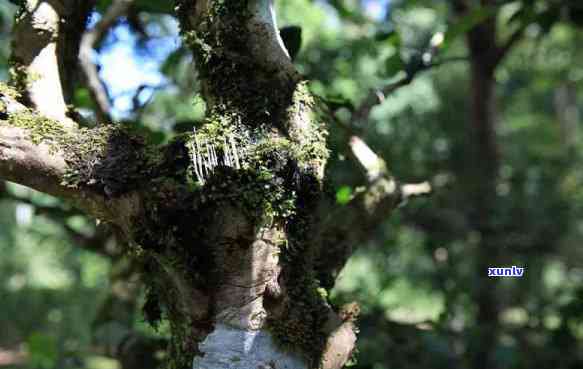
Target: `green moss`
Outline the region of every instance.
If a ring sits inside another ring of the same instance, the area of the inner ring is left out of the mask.
[[[306,353],[311,357],[317,357],[316,351],[322,350],[324,337],[321,331],[327,315],[325,300],[318,291],[318,284],[313,275],[311,264],[310,243],[305,241],[310,233],[311,216],[321,194],[321,183],[303,160],[325,160],[328,151],[320,153],[312,147],[300,144],[269,129],[263,128],[252,129],[238,120],[236,116],[225,115],[220,117],[209,117],[204,125],[195,132],[180,136],[175,145],[187,147],[187,176],[195,180],[192,165],[192,143],[198,141],[216,145],[217,156],[221,157],[227,135],[233,135],[240,152],[240,168],[219,164],[207,177],[205,183],[191,186],[182,178],[171,179],[167,177],[148,182],[150,186],[144,205],[145,213],[139,215],[135,232],[137,242],[146,253],[154,254],[184,277],[188,285],[198,289],[208,289],[212,295],[213,275],[221,267],[214,264],[222,251],[207,236],[215,221],[218,213],[227,208],[239,209],[256,228],[280,226],[289,231],[290,239],[283,239],[280,243],[292,283],[288,293],[291,298],[285,310],[290,312],[282,319],[277,319],[273,331],[283,347]],[[191,356],[183,357],[188,353],[175,351],[171,365],[191,360]],[[175,301],[177,297],[161,296],[161,301]],[[185,325],[192,324],[181,318],[174,324]],[[323,139],[324,135],[318,135],[315,141]],[[182,335],[178,326],[176,335]]]
[[[283,349],[301,353],[307,356],[313,367],[317,367],[326,343],[327,336],[323,330],[328,318],[329,310],[326,296],[322,293],[320,284],[316,277],[314,269],[314,255],[315,249],[312,243],[315,232],[313,228],[314,220],[314,210],[321,199],[322,194],[319,183],[315,178],[311,182],[306,179],[303,184],[302,190],[298,193],[296,212],[288,225],[288,245],[281,254],[284,268],[282,274],[285,278],[285,285],[288,297],[283,308],[284,313],[270,316],[268,320],[268,327],[275,337],[277,342]]]
[[[47,143],[51,150],[58,150],[62,152],[68,165],[67,171],[62,179],[64,185],[74,188],[84,187],[101,193],[110,197],[114,197],[138,188],[150,180],[154,174],[161,174],[170,168],[163,168],[163,159],[159,153],[158,149],[148,145],[141,136],[134,134],[129,127],[121,125],[110,125],[91,129],[83,128],[76,130],[69,130],[62,127],[59,122],[36,114],[27,110],[8,115],[8,124],[25,129],[34,144]]]
[[[195,29],[189,26],[188,4],[181,4],[179,15],[182,19],[182,35],[185,42],[192,50],[205,88],[205,94],[212,99],[208,101],[211,112],[217,115],[234,114],[246,125],[253,127],[265,125],[276,125],[280,122],[286,106],[291,100],[291,94],[295,81],[291,79],[283,82],[274,69],[260,65],[250,53],[247,21],[251,15],[246,1],[219,2],[215,1]]]
[[[16,98],[20,99],[24,96],[30,85],[41,78],[40,74],[29,72],[28,69],[18,58],[12,57],[9,61],[9,78],[10,84],[17,93]]]
[[[9,115],[8,119],[8,123],[14,126],[26,129],[29,133],[31,141],[36,144],[43,142],[51,144],[59,144],[64,142],[68,136],[67,131],[61,127],[59,123],[53,120],[33,113],[27,110],[23,110],[23,111]]]
[[[10,86],[5,83],[0,82],[0,94],[9,97],[13,99],[16,99],[20,97],[20,93],[14,88]]]
[[[318,285],[309,268],[302,268],[295,263],[294,281],[288,292],[289,298],[284,308],[286,313],[279,317],[268,320],[268,326],[278,344],[282,349],[300,353],[306,356],[311,361],[312,367],[316,367],[319,359],[325,347],[327,337],[323,330],[328,318],[329,308],[325,301],[318,292]]]
[[[221,268],[215,264],[223,251],[207,239],[221,209],[232,208],[240,210],[255,227],[281,226],[288,237],[280,243],[287,296],[283,314],[269,315],[269,328],[283,348],[303,353],[316,362],[324,348],[325,338],[323,331],[329,310],[314,271],[314,245],[309,236],[313,234],[314,214],[323,194],[321,172],[328,157],[327,132],[311,113],[314,103],[306,84],[296,76],[281,76],[277,71],[256,62],[249,51],[247,22],[249,15],[246,1],[212,1],[210,9],[195,26],[191,17],[194,12],[191,1],[178,1],[178,10],[184,42],[192,49],[207,100],[208,109],[206,122],[194,132],[179,138],[188,152],[185,177],[173,183],[155,182],[145,205],[146,213],[141,215],[143,222],[135,231],[142,249],[171,261],[180,274],[187,277],[189,285],[208,289],[212,296],[213,274]],[[194,158],[207,158],[206,145],[212,146],[219,160],[200,182],[193,162]],[[227,165],[221,160],[232,147],[231,137],[235,142],[240,163]],[[173,363],[190,363],[191,355],[176,350]],[[294,126],[299,119],[313,118],[304,128]],[[184,338],[180,327],[189,327],[183,318],[175,334]],[[185,195],[176,195],[181,185],[189,190]]]

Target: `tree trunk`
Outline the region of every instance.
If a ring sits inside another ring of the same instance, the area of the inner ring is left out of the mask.
[[[475,320],[475,337],[470,342],[471,364],[474,369],[495,369],[494,354],[497,343],[499,308],[497,298],[497,281],[487,276],[488,268],[498,266],[500,259],[499,230],[494,226],[498,204],[496,189],[500,163],[499,150],[497,145],[496,128],[497,112],[495,96],[495,81],[494,74],[499,61],[499,49],[496,43],[496,17],[492,17],[468,32],[468,45],[470,52],[471,83],[471,112],[468,143],[472,154],[468,163],[468,177],[465,181],[470,184],[469,193],[471,208],[469,216],[472,228],[479,236],[476,253],[476,273],[478,273],[473,298],[477,305]]]
[[[496,280],[488,277],[487,272],[489,267],[496,267],[500,261],[500,246],[497,241],[497,231],[494,226],[495,214],[497,203],[496,188],[499,166],[499,161],[495,129],[496,112],[494,91],[495,83],[492,72],[485,70],[475,61],[472,65],[472,125],[471,130],[472,138],[469,142],[474,146],[474,154],[471,163],[473,170],[477,171],[471,175],[471,181],[474,185],[472,191],[472,224],[480,236],[480,240],[477,246],[476,257],[476,273],[479,273],[474,298],[477,304],[476,326],[477,338],[471,350],[473,356],[472,367],[476,369],[494,369],[493,356],[494,349],[497,343],[498,319],[499,310],[496,289],[497,285]]]
[[[207,107],[206,121],[193,132],[181,135],[163,147],[153,146],[120,124],[81,130],[67,115],[67,87],[59,81],[69,81],[55,49],[79,50],[79,37],[59,37],[71,12],[57,3],[28,0],[23,3],[16,31],[19,38],[33,40],[14,51],[15,89],[0,85],[0,177],[69,200],[88,214],[112,226],[127,240],[127,251],[143,269],[142,278],[148,290],[144,314],[154,326],[161,319],[168,319],[172,336],[169,349],[169,368],[308,368],[339,369],[350,359],[356,340],[353,323],[359,309],[352,304],[336,313],[327,301],[324,287],[331,288],[335,277],[357,245],[406,197],[427,193],[428,185],[401,185],[391,177],[384,162],[361,140],[353,136],[350,145],[370,184],[342,206],[327,198],[324,186],[324,169],[327,161],[326,128],[314,112],[314,102],[301,75],[295,69],[278,33],[272,0],[225,1],[221,0],[177,0],[177,11],[185,44],[192,50]],[[69,0],[73,6],[81,6],[82,0]],[[87,11],[76,16],[86,20]],[[40,79],[30,77],[40,73]]]

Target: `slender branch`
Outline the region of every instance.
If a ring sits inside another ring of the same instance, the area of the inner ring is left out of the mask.
[[[520,41],[521,41],[524,36],[527,26],[528,25],[522,25],[514,31],[509,37],[504,44],[498,47],[496,55],[496,64],[498,65],[504,58],[513,47]]]
[[[431,193],[431,185],[426,180],[425,182],[414,184],[406,184],[402,186],[401,190],[403,199],[408,199],[414,197],[422,196],[427,195]]]
[[[134,0],[114,0],[104,15],[95,25],[92,29],[86,31],[82,37],[79,58],[91,96],[95,103],[96,107],[96,113],[98,122],[111,122],[111,103],[105,85],[99,76],[97,68],[92,58],[95,49],[105,36],[110,28],[113,27],[119,18],[128,12]]]
[[[433,60],[439,47],[433,47],[424,56],[425,60],[421,61],[417,67],[409,69],[404,76],[396,81],[379,88],[371,89],[359,107],[353,112],[351,119],[351,125],[362,124],[368,119],[372,110],[375,106],[384,102],[387,96],[395,92],[399,89],[412,83],[417,76],[421,73],[448,63],[453,62],[468,61],[468,57],[455,57],[438,60]]]
[[[361,122],[365,122],[368,118],[372,110],[375,106],[384,102],[386,96],[393,93],[400,88],[409,84],[413,81],[413,77],[409,74],[394,82],[386,85],[380,88],[372,89],[369,92],[367,96],[353,114],[351,119],[352,125]]]

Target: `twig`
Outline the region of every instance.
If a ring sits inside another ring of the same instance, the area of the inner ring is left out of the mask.
[[[371,89],[366,97],[361,104],[353,113],[350,121],[353,126],[359,123],[365,122],[368,118],[373,108],[377,105],[384,102],[386,96],[393,93],[400,88],[410,84],[414,79],[420,73],[439,66],[451,61],[467,60],[467,58],[457,58],[445,59],[438,61],[435,60],[444,41],[445,37],[442,32],[438,32],[432,37],[426,50],[416,59],[411,60],[405,68],[405,76],[394,82],[384,86],[385,87]]]
[[[517,43],[523,38],[528,24],[526,25],[522,25],[512,33],[504,44],[497,49],[496,56],[496,65],[498,65],[504,58],[513,47]]]
[[[81,40],[79,56],[81,66],[86,78],[87,86],[96,105],[96,113],[98,122],[111,122],[111,103],[105,86],[103,82],[99,77],[97,68],[91,59],[95,48],[105,36],[110,28],[115,24],[119,17],[128,12],[133,0],[114,0],[101,19],[95,25],[92,29],[86,31]]]
[[[402,87],[409,85],[419,74],[430,69],[439,67],[447,63],[454,62],[467,61],[468,57],[452,57],[447,59],[423,61],[419,67],[410,71],[403,77],[396,81],[379,88],[371,89],[366,97],[361,104],[354,112],[351,118],[351,125],[361,124],[367,120],[372,110],[375,106],[384,102],[387,96],[393,93]],[[433,59],[431,56],[427,59]]]
[[[384,101],[386,96],[392,93],[398,89],[411,83],[414,76],[407,74],[406,76],[381,88],[371,89],[369,93],[360,106],[354,112],[351,119],[351,124],[354,125],[363,122],[367,120],[373,108]]]
[[[406,184],[402,185],[401,190],[401,195],[404,200],[413,197],[422,196],[430,194],[432,190],[430,183],[426,181],[421,183],[415,184]]]

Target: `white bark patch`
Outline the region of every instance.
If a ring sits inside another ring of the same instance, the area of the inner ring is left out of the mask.
[[[277,229],[261,229],[255,238],[247,247],[231,247],[228,252],[221,253],[217,262],[225,268],[222,272],[224,276],[221,285],[217,288],[215,308],[217,313],[214,320],[218,323],[244,330],[262,330],[267,313],[263,305],[263,298],[267,285],[278,278],[279,248],[275,245],[283,236],[282,231]],[[240,236],[241,227],[232,227],[233,233],[229,234],[229,230],[223,229],[227,242]],[[237,217],[232,217],[229,225],[237,224]],[[228,215],[224,215],[226,220]]]
[[[253,13],[256,14],[257,19],[264,23],[269,25],[275,32],[276,38],[278,43],[281,48],[289,58],[289,54],[287,50],[279,33],[276,18],[276,14],[274,5],[273,0],[259,0],[254,3]]]
[[[204,355],[194,358],[193,369],[308,369],[307,362],[299,356],[288,352],[281,351],[276,345],[270,333],[266,331],[250,331],[233,328],[217,323],[215,330],[201,343],[200,348]]]
[[[39,112],[45,116],[63,122],[67,121],[66,113],[67,109],[63,95],[57,91],[62,91],[61,81],[58,67],[57,58],[56,43],[50,43],[44,48],[32,62],[28,70],[32,77],[29,89],[31,99],[35,104]]]
[[[274,68],[282,73],[295,74],[295,69],[279,33],[277,26],[275,11],[273,4],[273,0],[256,0],[249,3],[249,10],[251,14],[251,18],[248,23],[251,53],[259,63],[267,67]]]
[[[52,33],[56,32],[58,30],[59,14],[49,2],[29,1],[26,4],[27,10],[33,14],[31,22],[34,29],[39,30],[43,30]]]
[[[64,14],[63,4],[55,1],[27,0],[25,4],[26,10],[23,15],[17,18],[14,30],[14,40],[13,53],[25,69],[18,72],[26,72],[26,88],[34,108],[44,116],[60,121],[64,127],[75,128],[77,124],[67,117],[68,110],[63,93],[58,56],[58,35],[60,24],[60,14]]]

